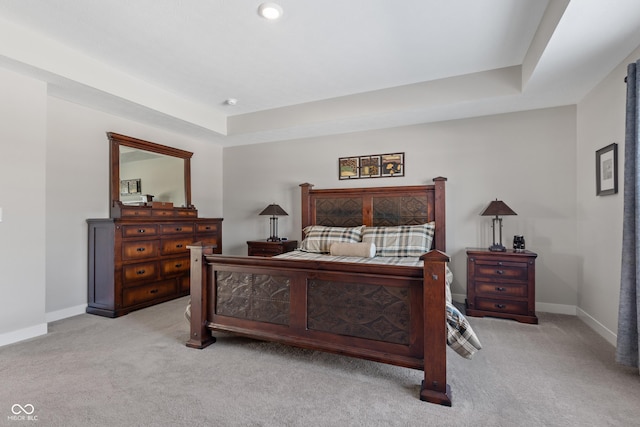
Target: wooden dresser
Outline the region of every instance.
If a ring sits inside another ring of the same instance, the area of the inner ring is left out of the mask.
[[[531,251],[517,252],[510,250],[503,252],[492,252],[486,249],[467,249],[467,300],[466,315],[480,317],[489,316],[512,319],[525,323],[538,324],[538,319],[535,313],[535,262],[537,255]]]
[[[198,218],[195,209],[154,209],[144,206],[122,209],[121,218],[97,219],[88,219],[89,234],[88,313],[111,317],[118,317],[131,311],[190,294],[190,261],[188,245],[199,240],[216,246],[215,253],[222,253],[222,218]]]

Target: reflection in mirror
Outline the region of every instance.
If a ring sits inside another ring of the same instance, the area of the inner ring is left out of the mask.
[[[132,205],[153,201],[162,202],[171,202],[176,207],[186,207],[183,165],[183,159],[129,147],[120,146],[120,200],[123,204]]]

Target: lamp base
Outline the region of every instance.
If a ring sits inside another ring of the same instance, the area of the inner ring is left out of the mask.
[[[487,249],[489,249],[489,251],[498,252],[505,252],[506,250],[506,249],[503,245],[495,243]]]
[[[280,242],[282,239],[278,237],[271,237],[266,240],[269,242]]]

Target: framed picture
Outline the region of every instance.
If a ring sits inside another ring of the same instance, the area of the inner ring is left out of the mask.
[[[373,155],[371,156],[360,156],[360,177],[363,178],[381,177],[381,155]]]
[[[404,176],[404,153],[396,153],[392,154],[385,154],[381,155],[381,173],[383,177],[400,176]]]
[[[346,157],[344,158],[339,158],[339,179],[346,179],[359,178],[359,157]]]
[[[618,192],[618,181],[617,172],[618,168],[617,155],[617,143],[613,143],[596,151],[596,195],[601,196],[615,194]]]
[[[141,194],[141,179],[132,179],[128,180],[120,180],[120,191],[121,195],[136,195]]]

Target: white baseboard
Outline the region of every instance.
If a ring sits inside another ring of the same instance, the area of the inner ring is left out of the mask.
[[[47,323],[48,323],[82,314],[86,313],[87,304],[84,304],[72,307],[64,309],[46,313],[46,319]]]
[[[580,319],[611,344],[615,347],[617,346],[617,334],[605,327],[605,326],[583,310],[577,307],[577,315]]]
[[[5,333],[0,335],[0,347],[43,335],[46,335],[48,331],[47,323],[42,323],[29,327]]]
[[[544,303],[536,302],[536,311],[543,312],[558,314],[573,315],[573,316],[577,315],[577,307],[572,305],[559,304],[549,303]]]

